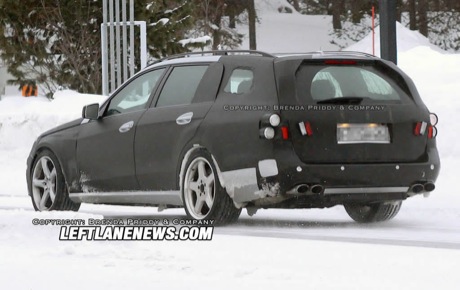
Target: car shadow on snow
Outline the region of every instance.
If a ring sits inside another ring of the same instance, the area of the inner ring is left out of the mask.
[[[287,218],[275,218],[271,217],[269,218],[261,217],[255,218],[247,216],[241,216],[237,222],[229,225],[220,226],[217,228],[228,229],[262,229],[278,229],[294,228],[301,229],[313,229],[318,228],[325,229],[329,228],[334,229],[360,229],[358,228],[366,229],[379,228],[377,229],[388,228],[398,228],[398,223],[393,221],[368,224],[357,223],[351,220],[331,218],[322,220],[316,219],[313,220],[306,217],[301,219]],[[121,219],[127,222],[128,220],[149,221],[158,221],[158,225],[193,225],[191,220],[186,215],[166,214],[156,214],[148,215],[144,214],[134,215],[130,213],[128,214],[108,214],[104,215],[104,219]]]

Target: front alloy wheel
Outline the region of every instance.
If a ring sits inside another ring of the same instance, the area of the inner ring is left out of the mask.
[[[32,188],[33,200],[37,209],[41,211],[45,211],[50,209],[54,202],[56,198],[56,192],[57,180],[56,168],[53,162],[50,157],[46,156],[42,156],[36,163],[33,171],[32,180]]]
[[[33,205],[36,211],[67,210],[77,211],[80,207],[80,203],[74,203],[69,197],[64,175],[58,160],[56,156],[49,150],[44,150],[38,154],[33,164],[32,171],[30,177],[31,182],[30,187],[31,196]]]

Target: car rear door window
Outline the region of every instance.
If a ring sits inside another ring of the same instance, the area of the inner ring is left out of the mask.
[[[157,102],[156,107],[161,107],[179,105],[191,104],[199,84],[209,65],[200,65],[198,66],[190,66],[174,67],[163,87]]]
[[[254,75],[252,70],[244,68],[238,68],[233,71],[224,89],[224,92],[236,94],[242,94],[247,93],[251,90],[253,83]]]

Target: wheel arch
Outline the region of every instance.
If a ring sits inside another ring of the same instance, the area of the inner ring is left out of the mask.
[[[182,194],[183,186],[183,182],[185,174],[186,166],[189,161],[192,154],[198,150],[206,150],[211,156],[215,167],[217,172],[216,173],[222,186],[226,191],[228,195],[226,188],[225,181],[223,177],[222,172],[219,167],[218,162],[215,157],[205,146],[196,143],[194,144],[190,144],[184,148],[184,149],[179,160],[181,160],[180,164],[178,164],[177,175],[178,177],[179,189]],[[182,197],[181,193],[181,199],[183,203]]]
[[[52,153],[56,158],[59,163],[62,173],[64,177],[66,186],[69,192],[71,188],[75,188],[79,186],[79,184],[75,182],[69,182],[73,180],[69,171],[69,166],[65,166],[61,155],[57,149],[51,144],[46,142],[46,143],[39,144],[35,151],[31,157],[30,167],[28,169],[27,173],[27,177],[29,181],[28,191],[31,196],[31,187],[30,189],[31,182],[30,177],[32,173],[35,163],[39,154],[44,151],[48,151]]]

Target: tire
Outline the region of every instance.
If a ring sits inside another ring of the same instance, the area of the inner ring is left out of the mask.
[[[67,187],[60,163],[55,155],[50,150],[44,150],[39,153],[34,162],[33,165],[30,178],[31,182],[30,187],[31,197],[34,208],[37,211],[50,211],[54,210],[59,211],[78,211],[80,204],[70,200]]]
[[[185,167],[186,169],[184,175],[182,187],[182,198],[184,203],[184,207],[188,217],[197,220],[214,220],[214,225],[223,225],[233,223],[238,220],[241,210],[236,208],[233,201],[221,185],[216,168],[209,153],[206,150],[200,149],[192,153]]]
[[[395,217],[398,213],[402,205],[402,201],[392,201],[390,202],[386,202],[370,204],[365,205],[359,204],[348,204],[344,205],[346,211],[351,218],[355,221],[361,223],[381,222],[389,220]]]

